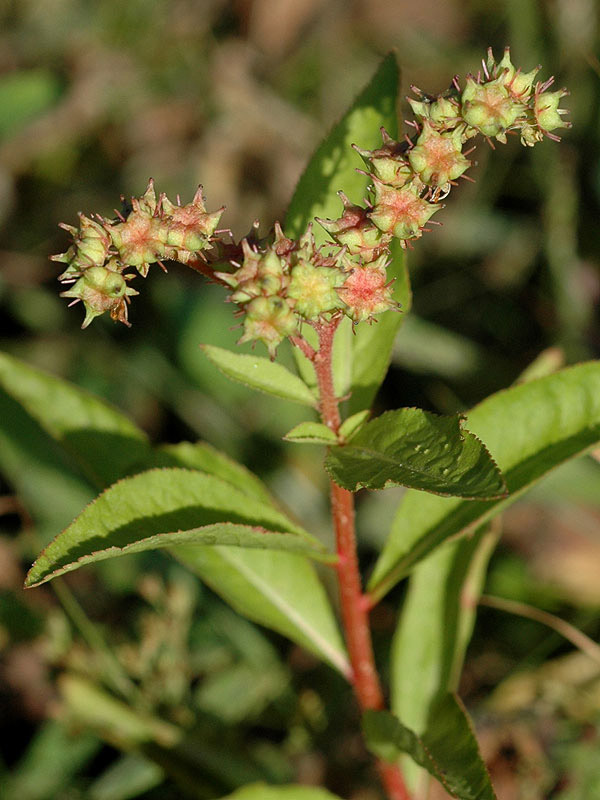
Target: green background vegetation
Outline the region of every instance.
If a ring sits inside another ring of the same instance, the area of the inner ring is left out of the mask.
[[[393,367],[377,400],[377,410],[413,404],[445,414],[463,410],[514,380],[541,353],[561,364],[599,355],[600,255],[597,232],[600,197],[600,110],[599,11],[593,0],[419,1],[240,0],[236,2],[17,0],[0,3],[0,290],[3,350],[58,374],[115,403],[158,442],[204,439],[256,470],[310,530],[329,536],[319,451],[280,441],[303,411],[228,382],[199,354],[199,342],[231,347],[240,333],[220,290],[174,264],[167,277],[154,268],[131,307],[131,331],[102,318],[81,333],[81,310],[58,298],[57,269],[46,258],[68,244],[56,222],[74,223],[78,211],[111,215],[120,195],[140,194],[151,175],[160,190],[188,201],[203,182],[210,210],[227,204],[223,222],[240,237],[258,217],[265,231],[284,211],[303,168],[320,139],[368,80],[384,52],[396,47],[405,82],[435,93],[476,67],[490,44],[497,54],[510,42],[515,63],[528,70],[538,63],[570,89],[571,129],[559,146],[549,141],[527,151],[514,138],[494,153],[480,142],[470,182],[455,190],[435,229],[409,255],[415,303],[395,348]],[[45,525],[31,525],[32,507],[6,475],[0,486],[0,791],[9,800],[100,800],[219,797],[250,781],[322,783],[344,797],[377,798],[369,759],[357,733],[358,717],[342,679],[300,649],[242,619],[170,559],[151,552],[81,570],[59,585],[22,592],[23,574],[41,547],[86,501],[44,476],[38,500],[47,511]],[[541,625],[482,607],[461,683],[461,694],[476,719],[484,753],[501,800],[584,799],[599,793],[597,768],[600,674],[599,666]],[[590,456],[557,472],[504,516],[502,541],[492,560],[485,591],[544,608],[599,636],[600,466]],[[367,566],[375,560],[401,489],[360,498],[361,554]],[[383,668],[403,591],[399,586],[374,611],[375,638]]]

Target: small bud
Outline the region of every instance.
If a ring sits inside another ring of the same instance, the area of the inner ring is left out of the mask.
[[[297,318],[285,300],[279,297],[257,297],[250,301],[246,308],[246,315],[244,321],[244,335],[239,339],[238,344],[253,341],[262,341],[267,347],[271,359],[275,358],[277,346],[287,337],[295,333],[297,329]]]
[[[417,189],[412,183],[398,190],[385,185],[374,179],[375,201],[369,215],[374,224],[385,233],[389,233],[398,239],[405,240],[419,238],[422,234],[422,228],[433,215],[442,205],[430,203],[420,197]]]
[[[80,224],[78,229],[62,223],[61,227],[69,232],[73,238],[73,245],[64,253],[51,256],[51,260],[67,264],[67,268],[58,279],[65,280],[80,276],[83,271],[93,266],[102,266],[108,258],[111,244],[111,239],[107,231],[97,222],[81,214],[79,214]]]
[[[408,158],[411,166],[425,184],[438,187],[445,187],[449,182],[458,178],[468,169],[471,163],[462,153],[462,142],[461,133],[458,129],[452,133],[440,133],[433,128],[429,122],[425,119],[422,131],[417,140],[415,147],[410,150]]]
[[[240,304],[246,303],[255,297],[264,296],[269,297],[282,294],[288,280],[284,267],[284,261],[271,248],[264,252],[254,250],[244,239],[242,245],[244,260],[240,268],[235,273],[215,273],[216,277],[221,278],[235,290],[230,297],[231,301]]]
[[[567,110],[558,108],[561,99],[570,93],[565,89],[553,92],[544,92],[544,88],[548,83],[542,85],[538,84],[535,91],[534,106],[534,114],[536,122],[540,130],[545,133],[558,129],[571,127],[571,123],[562,119],[562,115],[568,114]]]
[[[412,177],[412,171],[405,157],[407,146],[405,142],[398,142],[392,139],[384,128],[380,128],[383,140],[382,147],[372,151],[364,150],[353,144],[354,148],[372,170],[374,176],[386,184],[397,187],[405,185]]]
[[[131,207],[133,211],[148,216],[154,216],[157,212],[158,204],[153,179],[150,178],[144,193],[140,198],[131,198]]]
[[[418,96],[425,99],[417,100],[407,98],[408,102],[417,118],[424,121],[427,120],[435,130],[443,131],[452,129],[461,123],[460,109],[460,105],[455,96],[441,94],[436,97],[427,96],[415,87],[412,88],[418,95]]]
[[[109,310],[113,319],[127,324],[127,308],[126,303],[129,297],[138,294],[133,288],[127,286],[126,282],[130,276],[123,276],[120,272],[110,268],[111,261],[114,265],[115,259],[109,261],[106,267],[96,266],[88,268],[79,280],[68,290],[61,293],[61,297],[74,298],[75,302],[82,301],[86,309],[86,313],[82,328],[86,328],[94,318]]]
[[[352,204],[343,192],[338,192],[344,207],[342,217],[334,221],[317,218],[317,222],[328,232],[337,243],[346,248],[351,255],[360,255],[365,261],[370,261],[377,257],[382,249],[386,248],[391,238],[385,235],[370,221],[366,209]]]

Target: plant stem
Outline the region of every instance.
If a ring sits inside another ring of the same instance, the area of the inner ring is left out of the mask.
[[[368,601],[362,590],[356,545],[355,526],[354,495],[330,480],[331,502],[338,558],[337,569],[342,619],[352,670],[351,680],[361,711],[384,708],[384,698],[374,659],[368,615]],[[341,424],[338,399],[335,392],[332,369],[333,338],[342,317],[337,317],[326,323],[315,325],[319,338],[319,348],[312,359],[319,388],[320,411],[323,422],[337,434]],[[399,767],[378,760],[377,766],[390,800],[409,800],[409,795]]]
[[[600,665],[600,646],[580,630],[566,621],[550,613],[524,603],[488,595],[482,595],[479,600],[480,604],[533,620],[549,627],[565,638]]]

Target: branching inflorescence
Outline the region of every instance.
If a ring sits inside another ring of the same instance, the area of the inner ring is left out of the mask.
[[[506,142],[508,133],[518,132],[524,146],[532,146],[546,137],[559,140],[554,131],[571,125],[561,117],[567,112],[557,106],[567,90],[549,92],[553,78],[543,83],[535,80],[540,66],[527,73],[513,67],[508,47],[499,63],[490,50],[478,76],[468,75],[463,90],[455,77],[447,91],[434,97],[412,87],[417,99],[408,99],[415,116],[413,136],[396,142],[382,129],[383,145],[372,152],[355,147],[365,162],[370,185],[366,207],[354,204],[341,192],[343,211],[338,220],[317,220],[328,233],[331,241],[316,248],[311,225],[297,241],[286,236],[278,223],[266,241],[247,236],[238,246],[218,225],[224,209],[207,213],[200,188],[189,205],[173,204],[163,193],[157,197],[151,180],[143,196],[131,200],[113,220],[80,215],[79,228],[63,225],[74,240],[66,252],[52,258],[67,265],[58,280],[72,285],[61,295],[83,303],[86,313],[82,328],[107,310],[113,319],[127,324],[127,306],[136,291],[128,285],[136,272],[145,277],[151,264],[172,260],[188,265],[230,289],[230,301],[238,305],[244,329],[240,342],[263,341],[272,358],[282,340],[297,335],[303,323],[314,324],[345,314],[355,323],[374,320],[382,312],[397,308],[386,273],[392,239],[398,239],[404,248],[421,235],[451,189],[470,167],[471,139],[481,133],[488,141]]]

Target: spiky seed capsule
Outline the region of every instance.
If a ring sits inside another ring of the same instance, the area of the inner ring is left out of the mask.
[[[82,328],[87,327],[95,317],[99,316],[109,310],[112,318],[127,323],[127,310],[126,303],[128,297],[138,294],[133,288],[127,286],[125,277],[118,271],[110,268],[111,262],[106,266],[96,266],[88,268],[79,280],[69,289],[61,293],[62,297],[71,298],[82,301],[86,309],[86,313]]]
[[[277,346],[287,337],[294,334],[297,329],[298,322],[297,318],[285,300],[279,297],[257,297],[250,301],[246,308],[246,315],[244,321],[244,333],[237,344],[255,341],[262,341],[267,347],[271,359],[275,358]]]
[[[422,228],[441,206],[437,204],[429,203],[418,195],[418,186],[410,184],[400,189],[393,189],[374,179],[374,198],[373,208],[369,213],[369,217],[377,227],[385,233],[389,233],[400,240],[406,240],[418,238],[422,235]]]
[[[501,141],[505,141],[505,132],[513,127],[519,118],[524,116],[525,106],[513,98],[504,84],[497,80],[482,84],[478,83],[472,76],[467,76],[466,87],[462,95],[462,115],[465,122],[488,138],[497,138]]]
[[[468,169],[471,163],[462,153],[462,139],[459,129],[452,133],[441,133],[434,129],[426,119],[416,144],[410,151],[408,157],[411,166],[420,179],[425,184],[438,187],[445,187],[449,182],[458,178]]]
[[[201,251],[209,245],[210,238],[216,230],[224,210],[223,208],[207,214],[201,187],[199,187],[191,203],[181,206],[172,204],[165,195],[161,195],[161,213],[164,218],[163,225],[168,229],[166,243],[171,246],[193,252]]]
[[[125,222],[107,226],[114,246],[118,252],[120,260],[125,264],[135,267],[144,278],[148,273],[150,265],[161,259],[168,258],[168,250],[167,243],[168,229],[158,217],[149,217],[144,213],[135,211],[130,214]]]
[[[337,293],[346,306],[345,312],[355,323],[374,319],[375,315],[394,309],[398,311],[399,305],[393,300],[391,282],[387,282],[386,267],[387,255],[382,255],[378,260],[366,266],[359,266],[348,260],[344,261],[349,273],[343,285],[337,289]]]
[[[367,165],[371,167],[373,175],[386,184],[400,188],[413,178],[412,171],[405,157],[406,143],[398,142],[392,139],[384,128],[381,128],[383,143],[381,147],[372,151],[364,150],[353,144],[354,149],[359,153]]]
[[[562,115],[568,113],[567,111],[558,107],[561,99],[569,94],[566,89],[553,92],[544,92],[540,86],[536,87],[534,106],[534,114],[537,125],[541,131],[547,132],[562,128],[567,128],[571,126],[569,122],[562,119]]]
[[[389,245],[390,237],[382,233],[370,220],[366,211],[363,207],[352,204],[343,192],[338,192],[344,206],[342,216],[336,220],[326,220],[317,218],[318,222],[332,237],[338,243],[342,246],[352,255],[360,255],[363,260],[367,262],[374,259]]]
[[[108,257],[111,243],[110,237],[105,229],[97,222],[79,213],[80,224],[78,229],[64,224],[60,226],[69,232],[73,238],[73,245],[64,253],[51,256],[51,260],[67,264],[67,269],[59,276],[59,280],[65,280],[75,277],[79,277],[85,269],[94,266],[102,266]]]
[[[506,47],[501,61],[496,64],[491,47],[488,51],[487,67],[490,74],[500,83],[505,86],[509,93],[515,98],[521,102],[527,102],[532,92],[535,78],[541,67],[541,64],[526,74],[512,64],[510,56],[510,48]]]
[[[305,261],[300,261],[291,271],[291,280],[286,296],[295,300],[294,311],[305,319],[316,319],[323,314],[340,308],[341,304],[335,288],[343,283],[344,277],[339,270],[326,267],[319,267]]]

